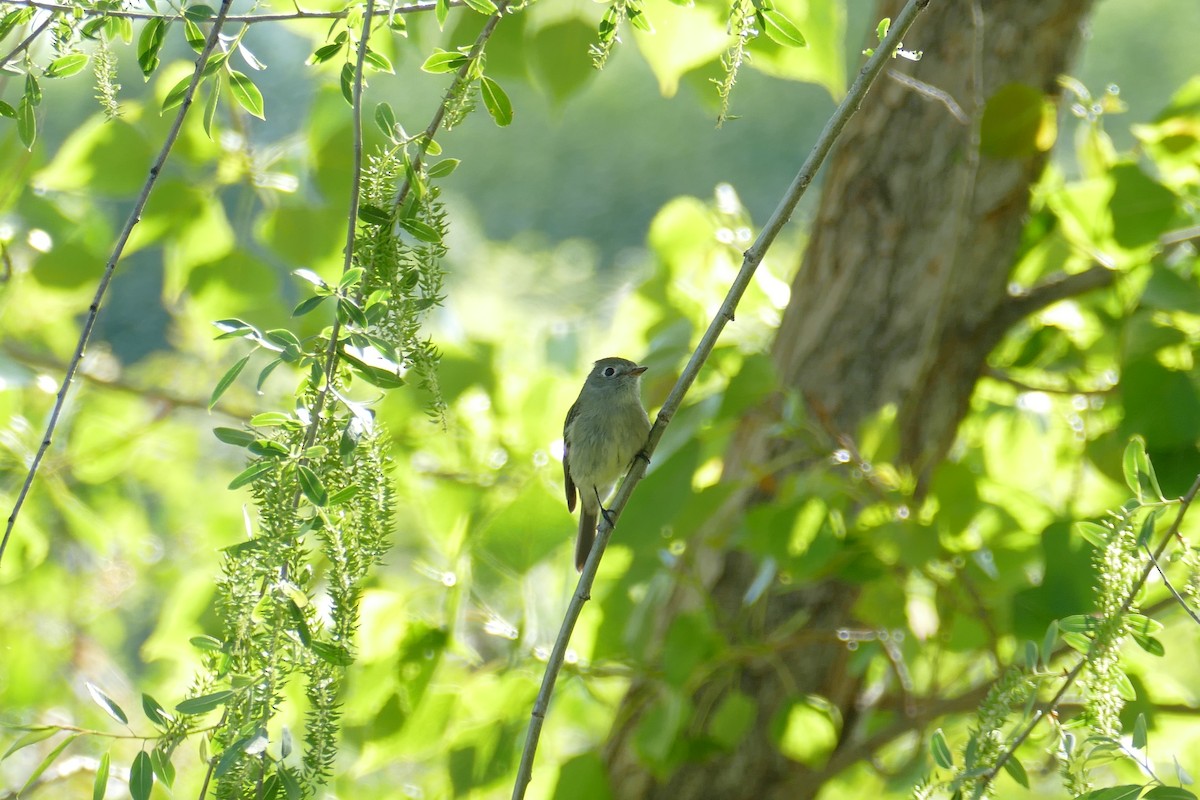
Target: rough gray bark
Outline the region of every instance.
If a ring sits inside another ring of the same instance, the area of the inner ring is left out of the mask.
[[[859,423],[890,403],[897,406],[902,460],[925,479],[948,450],[988,355],[1008,327],[1037,306],[1008,296],[1007,285],[1028,205],[1030,187],[1044,167],[1044,156],[1004,160],[975,157],[975,128],[956,119],[945,103],[887,76],[871,93],[831,157],[813,230],[772,355],[782,382],[800,391],[813,409],[839,432],[853,435]],[[832,762],[842,768],[860,756],[855,721],[858,688],[844,667],[848,653],[832,632],[849,623],[856,590],[829,581],[772,596],[765,614],[748,619],[741,600],[756,567],[744,555],[709,552],[697,558],[732,642],[757,641],[783,621],[805,620],[795,645],[695,693],[711,709],[723,692],[739,688],[758,702],[758,721],[736,751],[682,767],[665,779],[653,776],[638,759],[631,739],[654,688],[651,682],[635,683],[626,697],[606,753],[614,795],[622,800],[717,798],[729,800],[814,797],[832,771],[815,772],[778,754],[767,728],[773,712],[798,695],[819,694],[842,710],[843,738]],[[977,119],[983,101],[1000,87],[1017,81],[1057,95],[1056,76],[1066,70],[1091,2],[1081,0],[934,0],[905,44],[925,51],[920,63],[896,61],[894,68],[952,97],[967,115]],[[796,445],[766,438],[770,410],[745,425],[727,461],[730,475],[789,453]],[[734,516],[770,488],[746,490],[725,512]],[[682,588],[662,613],[668,616],[695,603]],[[884,1],[877,16],[895,15],[900,3]]]

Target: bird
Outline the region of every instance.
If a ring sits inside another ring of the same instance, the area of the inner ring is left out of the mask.
[[[574,512],[578,493],[580,514],[575,553],[576,570],[581,572],[593,546],[600,514],[609,517],[603,503],[611,493],[617,481],[628,469],[635,457],[642,453],[650,431],[650,422],[640,397],[640,377],[648,368],[625,358],[608,356],[595,362],[575,402],[567,413],[563,434],[564,447],[563,464],[568,511]]]

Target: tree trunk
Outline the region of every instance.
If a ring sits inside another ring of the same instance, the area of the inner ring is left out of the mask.
[[[1045,155],[1000,159],[978,156],[975,130],[984,101],[1006,83],[1023,83],[1057,97],[1056,77],[1067,68],[1090,4],[1084,0],[933,0],[904,45],[925,51],[919,63],[896,60],[891,69],[916,79],[919,85],[884,74],[844,133],[826,168],[820,208],[772,354],[782,385],[799,389],[816,415],[841,434],[855,434],[860,423],[890,403],[896,406],[901,460],[918,474],[918,492],[949,449],[990,351],[1013,322],[1036,308],[1036,301],[1010,297],[1007,288],[1033,184],[1045,165]],[[736,688],[756,700],[757,721],[736,749],[655,777],[635,753],[633,738],[655,686],[644,680],[629,689],[606,755],[615,798],[719,799],[812,798],[845,761],[853,736],[858,687],[846,670],[847,650],[833,632],[851,624],[856,589],[827,580],[771,597],[765,617],[748,621],[742,601],[757,565],[738,552],[699,554],[726,635],[734,642],[759,641],[784,620],[806,619],[796,645],[694,694],[710,709],[725,692]],[[812,694],[823,696],[842,712],[842,738],[830,764],[819,773],[783,757],[767,730],[774,712],[794,698]],[[735,478],[755,463],[787,463],[797,445],[767,438],[769,411],[745,425],[727,458],[727,475]],[[663,615],[695,605],[686,590],[679,588]],[[762,498],[750,489],[738,498],[734,514]],[[895,16],[900,0],[884,0],[877,16]],[[1098,272],[1087,279],[1099,286],[1107,277]]]

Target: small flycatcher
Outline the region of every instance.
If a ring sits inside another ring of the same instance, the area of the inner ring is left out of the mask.
[[[608,357],[596,361],[577,399],[568,412],[564,425],[564,446],[563,465],[568,509],[574,512],[577,489],[581,508],[575,555],[576,570],[581,571],[591,551],[596,534],[599,514],[604,513],[603,503],[610,495],[618,479],[625,474],[633,460],[646,444],[650,428],[650,421],[640,399],[640,376],[648,369],[624,358]]]

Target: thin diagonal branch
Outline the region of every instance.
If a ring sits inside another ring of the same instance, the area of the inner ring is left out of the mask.
[[[223,0],[196,63],[192,78],[184,94],[181,104],[157,156],[151,166],[141,191],[129,213],[103,271],[73,354],[69,362],[40,445],[34,457],[7,521],[3,538],[0,542],[0,558],[1,562],[20,511],[29,492],[40,465],[50,445],[65,403],[67,394],[80,363],[98,317],[100,307],[132,231],[137,225],[169,155],[178,137],[203,75],[203,69],[218,40],[218,35],[226,19],[232,0]]]
[[[581,573],[577,588],[567,608],[561,628],[547,663],[541,686],[531,713],[531,720],[512,795],[513,800],[522,800],[532,776],[532,766],[551,695],[564,660],[568,643],[584,604],[588,600],[597,569],[614,527],[635,488],[645,475],[648,463],[665,430],[713,349],[725,326],[734,319],[734,313],[764,256],[785,225],[842,131],[861,104],[870,88],[891,58],[903,37],[931,0],[909,0],[892,24],[887,36],[864,66],[818,138],[811,151],[752,246],[744,254],[743,263],[724,300],[658,414],[643,452],[646,458],[635,458],[610,508],[610,514],[601,522],[593,548]]]
[[[1173,597],[1193,621],[1200,625],[1200,617],[1195,610],[1193,610],[1186,600],[1173,585],[1166,574],[1158,560],[1154,552],[1151,551],[1147,543],[1143,545],[1146,553],[1154,567],[1159,574],[1164,584]]]

